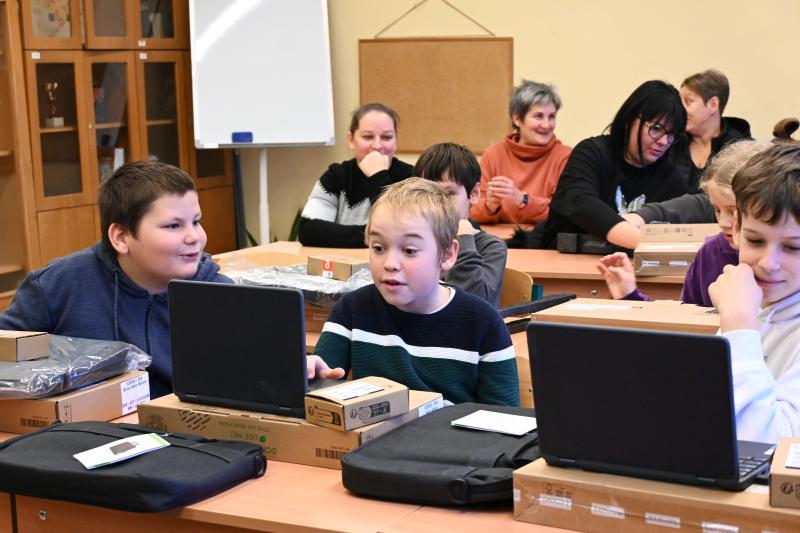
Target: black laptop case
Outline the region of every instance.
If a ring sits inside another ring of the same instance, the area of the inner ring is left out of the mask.
[[[87,470],[73,455],[120,439],[151,433],[152,429],[136,425],[104,422],[79,422],[59,424],[0,443],[0,491],[34,497],[62,500],[128,511],[156,512],[190,504],[217,494],[248,479],[262,476],[266,469],[266,460],[260,446],[244,442],[220,441],[176,433],[161,435],[170,446],[107,466]]]
[[[406,424],[360,447],[342,457],[342,480],[345,487],[352,492],[360,495],[427,505],[468,505],[500,501],[512,504],[512,471],[539,457],[536,432],[520,437],[483,431],[453,427],[450,422],[479,410],[484,410],[534,417],[533,409],[468,403],[443,408]]]

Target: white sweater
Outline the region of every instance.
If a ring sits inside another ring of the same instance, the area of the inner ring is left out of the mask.
[[[774,304],[759,311],[760,330],[733,330],[723,334],[730,342],[735,407],[738,439],[774,443],[782,436],[800,436],[800,291]]]

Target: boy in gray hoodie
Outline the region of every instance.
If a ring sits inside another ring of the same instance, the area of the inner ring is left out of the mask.
[[[30,272],[22,282],[9,308],[0,315],[0,329],[42,331],[60,335],[107,340],[117,340],[134,344],[152,356],[153,362],[149,369],[152,398],[172,392],[172,375],[166,287],[171,278],[231,283],[230,279],[218,273],[219,268],[203,250],[207,239],[200,222],[201,213],[195,186],[190,176],[178,168],[157,162],[134,162],[121,167],[100,186],[98,204],[101,219],[102,241],[89,248],[55,260],[44,267]]]

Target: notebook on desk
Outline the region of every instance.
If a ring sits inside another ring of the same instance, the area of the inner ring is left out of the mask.
[[[168,287],[174,393],[183,401],[230,407],[296,417],[304,417],[304,397],[309,387],[306,376],[306,351],[303,294],[297,289],[184,281],[171,281]],[[319,388],[340,382],[333,380],[314,380],[310,388]]]
[[[744,490],[768,465],[770,444],[737,441],[728,339],[719,336],[538,322],[533,321],[527,330],[540,451],[549,464],[698,485],[711,485],[733,490]]]

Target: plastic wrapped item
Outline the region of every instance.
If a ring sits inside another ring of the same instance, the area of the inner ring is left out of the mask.
[[[14,399],[37,398],[59,394],[105,380],[111,377],[133,370],[145,370],[150,364],[153,358],[135,346],[124,342],[87,339],[50,335],[50,355],[46,358],[17,362],[8,362],[0,361],[0,399]]]
[[[249,284],[288,287],[300,289],[304,295],[306,306],[330,309],[344,294],[373,283],[371,275],[368,269],[362,269],[357,272],[346,281],[343,281],[307,274],[307,267],[304,263],[295,265],[252,268],[239,271],[226,271],[226,275],[230,277],[238,284]]]

